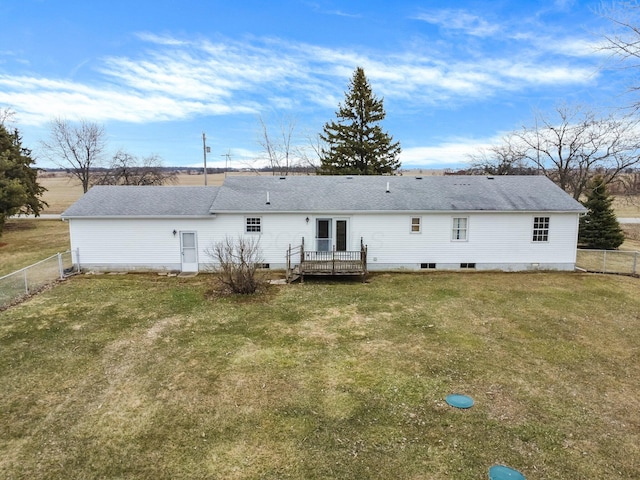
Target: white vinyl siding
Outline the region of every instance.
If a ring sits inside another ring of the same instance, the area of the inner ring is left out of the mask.
[[[80,265],[104,265],[103,269],[126,270],[181,270],[181,254],[180,231],[198,231],[198,259],[202,264],[209,261],[204,250],[211,246],[207,232],[212,224],[209,219],[70,219],[69,224],[72,250],[77,250]]]
[[[515,265],[565,265],[568,270],[575,261],[578,220],[578,213],[533,214],[529,213],[464,212],[455,218],[466,218],[473,229],[471,236],[467,227],[467,241],[452,241],[452,213],[428,213],[417,215],[402,213],[359,213],[340,217],[348,219],[349,230],[347,250],[359,250],[361,237],[368,248],[368,261],[370,269],[420,269],[421,264],[452,265],[458,266],[463,263],[475,263],[477,269]],[[124,270],[147,269],[180,269],[180,231],[195,231],[198,237],[198,258],[202,269],[213,260],[206,253],[217,241],[249,234],[245,231],[247,218],[261,218],[261,227],[268,223],[269,227],[266,232],[263,227],[258,238],[263,261],[275,269],[284,267],[285,256],[288,246],[299,246],[304,236],[306,250],[314,249],[316,218],[339,217],[341,212],[324,212],[320,215],[305,213],[218,214],[211,218],[119,219],[69,219],[72,250],[78,249],[80,265],[105,269]],[[548,217],[552,230],[547,242],[532,242],[533,217]],[[411,234],[408,218],[421,216],[421,227],[429,225],[428,235]]]

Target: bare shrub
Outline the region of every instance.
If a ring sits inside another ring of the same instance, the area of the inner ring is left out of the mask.
[[[220,282],[234,293],[241,294],[254,294],[262,281],[256,272],[262,263],[262,255],[259,246],[259,239],[252,237],[241,237],[235,238],[227,237],[222,241],[217,242],[210,248],[206,250],[206,254],[213,259],[213,269],[218,275]]]

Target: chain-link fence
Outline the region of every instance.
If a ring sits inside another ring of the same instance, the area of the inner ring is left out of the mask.
[[[38,291],[47,285],[52,283],[59,279],[63,279],[69,275],[77,272],[76,267],[73,263],[72,255],[71,251],[66,251],[52,256],[39,262],[7,275],[0,278],[0,309],[8,306],[18,301],[22,298]]]
[[[596,250],[578,249],[577,254],[576,266],[581,269],[591,272],[624,274],[629,275],[640,275],[640,252],[634,251],[604,250]]]

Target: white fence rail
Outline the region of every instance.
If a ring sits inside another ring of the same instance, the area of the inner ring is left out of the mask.
[[[640,275],[640,252],[634,251],[604,250],[598,250],[578,249],[577,253],[576,266],[581,269],[591,272],[624,274],[629,275]]]
[[[11,273],[0,278],[0,308],[6,307],[20,300],[20,298],[27,296],[36,292],[59,279],[63,279],[70,274],[77,273],[77,266],[74,266],[71,250],[55,255],[17,271]]]

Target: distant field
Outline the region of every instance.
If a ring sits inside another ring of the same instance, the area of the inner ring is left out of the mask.
[[[0,277],[44,259],[57,253],[64,252],[70,248],[68,224],[58,220],[33,219],[7,220],[0,241]]]
[[[623,224],[622,228],[625,234],[625,240],[624,244],[620,248],[620,250],[627,250],[640,251],[640,224]]]
[[[626,197],[621,197],[615,198],[613,206],[615,210],[618,217],[640,217],[640,196],[630,196]]]

